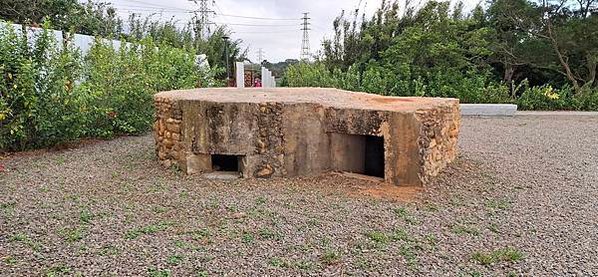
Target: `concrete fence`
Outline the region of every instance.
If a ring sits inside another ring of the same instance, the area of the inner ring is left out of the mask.
[[[276,81],[271,71],[266,68],[262,66],[261,69],[261,77],[262,87],[267,88],[273,88],[277,86]],[[242,62],[236,62],[236,88],[245,88],[245,64]]]
[[[83,56],[88,54],[97,38],[92,36],[79,34],[74,34],[69,40],[74,47],[78,48]],[[32,27],[25,27],[28,42],[33,45],[44,30],[42,28]],[[65,35],[63,31],[53,30],[49,30],[49,33],[53,35],[57,43],[57,47],[62,48]],[[11,24],[3,22],[0,22],[0,28],[8,28],[12,27],[17,34],[22,35],[23,33],[23,25],[19,24]],[[209,64],[206,55],[202,54],[203,55],[196,55],[196,63],[203,68],[209,68]],[[123,42],[119,40],[100,39],[103,43],[110,45],[115,49],[120,49]],[[131,43],[125,42],[126,47],[130,47]]]
[[[518,109],[517,105],[509,104],[460,104],[461,112],[462,116],[514,116]]]

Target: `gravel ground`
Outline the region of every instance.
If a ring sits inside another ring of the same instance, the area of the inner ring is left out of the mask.
[[[512,118],[464,118],[460,143],[461,153],[458,161],[433,183],[414,196],[401,195],[402,190],[387,190],[392,197],[379,198],[367,193],[377,185],[333,174],[307,178],[224,182],[184,176],[177,171],[160,168],[155,158],[151,136],[123,138],[90,144],[71,150],[19,154],[0,161],[0,235],[0,275],[168,276],[249,275],[417,275],[421,276],[598,275],[598,117],[552,117],[519,116]]]

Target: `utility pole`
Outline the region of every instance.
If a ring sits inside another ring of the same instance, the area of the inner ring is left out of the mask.
[[[301,19],[303,20],[302,27],[303,35],[301,51],[300,56],[300,60],[307,61],[310,59],[310,52],[309,31],[310,31],[309,24],[310,26],[309,20],[310,18],[308,17],[309,13],[305,12],[307,13],[303,13],[303,17]]]
[[[257,53],[258,55],[258,63],[261,64],[264,60],[264,55],[265,53],[262,48],[259,48]]]
[[[196,35],[203,40],[207,40],[211,34],[211,30],[210,25],[212,24],[210,21],[210,15],[215,12],[209,8],[209,0],[187,0],[199,5],[199,10],[194,11],[196,23]]]
[[[221,37],[224,41],[225,58],[227,75],[226,76],[226,86],[229,87],[230,85],[230,72],[228,48],[229,41],[230,37],[226,36]]]

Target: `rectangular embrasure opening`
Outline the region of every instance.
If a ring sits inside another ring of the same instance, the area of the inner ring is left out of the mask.
[[[366,136],[365,156],[364,167],[364,174],[369,176],[373,176],[377,177],[384,178],[384,166],[385,168],[384,159],[384,137]]]
[[[212,155],[212,170],[219,172],[240,172],[241,167],[240,164],[242,160],[242,156],[230,155]]]
[[[384,158],[384,138],[375,136],[354,135],[340,134],[331,134],[331,140],[332,168],[334,170],[359,174],[376,177],[384,178],[384,171],[385,167]]]

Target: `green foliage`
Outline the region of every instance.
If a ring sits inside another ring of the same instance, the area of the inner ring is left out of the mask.
[[[523,92],[517,101],[519,108],[525,110],[591,110],[595,111],[598,110],[598,89],[592,90],[586,86],[581,89],[581,92],[576,94],[570,86],[566,85],[559,89],[555,89],[551,85],[547,85],[532,87],[527,87],[527,82],[522,82],[522,88]]]
[[[57,46],[54,37],[45,30],[35,35],[35,43],[30,43],[26,36],[18,34],[11,28],[0,27],[0,58],[2,62],[0,68],[1,83],[0,88],[0,149],[8,147],[19,148],[25,148],[29,145],[35,144],[41,147],[52,145],[81,135],[83,122],[81,117],[77,115],[81,101],[80,95],[74,91],[74,82],[80,75],[80,59],[78,53],[68,46],[61,50]]]
[[[46,28],[32,40],[3,24],[0,28],[0,150],[20,150],[39,147],[47,147],[85,137],[99,137],[106,138],[123,134],[140,134],[150,129],[153,118],[153,94],[159,91],[191,88],[216,84],[213,71],[202,69],[196,64],[194,50],[187,48],[181,49],[163,44],[157,44],[150,38],[128,44],[122,42],[119,50],[98,38],[85,58],[69,42],[60,47]]]
[[[288,68],[283,84],[291,86],[333,87],[392,96],[458,97],[462,103],[518,103],[525,109],[557,109],[596,110],[598,94],[596,78],[598,23],[598,15],[579,5],[562,6],[547,4],[543,6],[524,0],[492,0],[487,9],[478,6],[468,15],[463,14],[461,3],[451,8],[448,1],[429,1],[419,10],[408,5],[400,12],[398,2],[383,1],[382,5],[371,19],[357,18],[348,21],[343,13],[333,23],[335,34],[334,39],[324,40],[322,57],[313,64],[303,63]],[[583,0],[584,6],[595,7],[597,0]],[[543,17],[543,11],[549,11]]]

